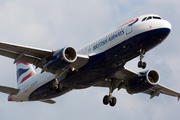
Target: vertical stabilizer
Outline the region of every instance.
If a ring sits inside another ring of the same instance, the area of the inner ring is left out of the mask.
[[[19,61],[16,63],[17,77],[17,84],[18,86],[29,78],[35,74],[35,72],[31,64],[25,62]]]

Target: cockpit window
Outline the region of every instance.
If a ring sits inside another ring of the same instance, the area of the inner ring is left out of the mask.
[[[142,19],[142,22],[148,20],[153,19],[157,19],[161,20],[161,17],[155,16],[148,16],[150,17],[146,17]]]
[[[150,16],[146,19],[149,20],[153,18]]]
[[[146,17],[142,19],[142,22],[145,21],[147,17]]]
[[[161,18],[159,17],[153,16],[153,19],[160,19],[161,21]]]

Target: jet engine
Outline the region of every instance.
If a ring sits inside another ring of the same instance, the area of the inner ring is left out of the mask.
[[[157,72],[154,70],[149,70],[145,72],[142,72],[136,77],[130,81],[129,81],[127,86],[126,87],[127,92],[130,94],[132,94],[142,92],[147,90],[153,87],[158,84],[159,80],[159,76],[158,72]]]
[[[75,49],[71,47],[65,47],[65,48],[57,50],[47,61],[45,65],[43,67],[45,71],[55,71],[60,70],[64,68],[65,68],[71,64],[76,61],[77,57],[77,54]]]

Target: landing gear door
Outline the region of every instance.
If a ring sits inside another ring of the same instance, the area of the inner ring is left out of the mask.
[[[132,25],[130,23],[128,26],[127,24],[126,31],[126,35],[130,34],[132,31]]]

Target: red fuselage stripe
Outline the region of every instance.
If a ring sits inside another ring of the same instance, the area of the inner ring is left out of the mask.
[[[120,28],[125,25],[135,21],[136,20],[138,20],[138,18],[131,20],[128,22],[127,22],[124,24],[118,27],[117,29]]]

